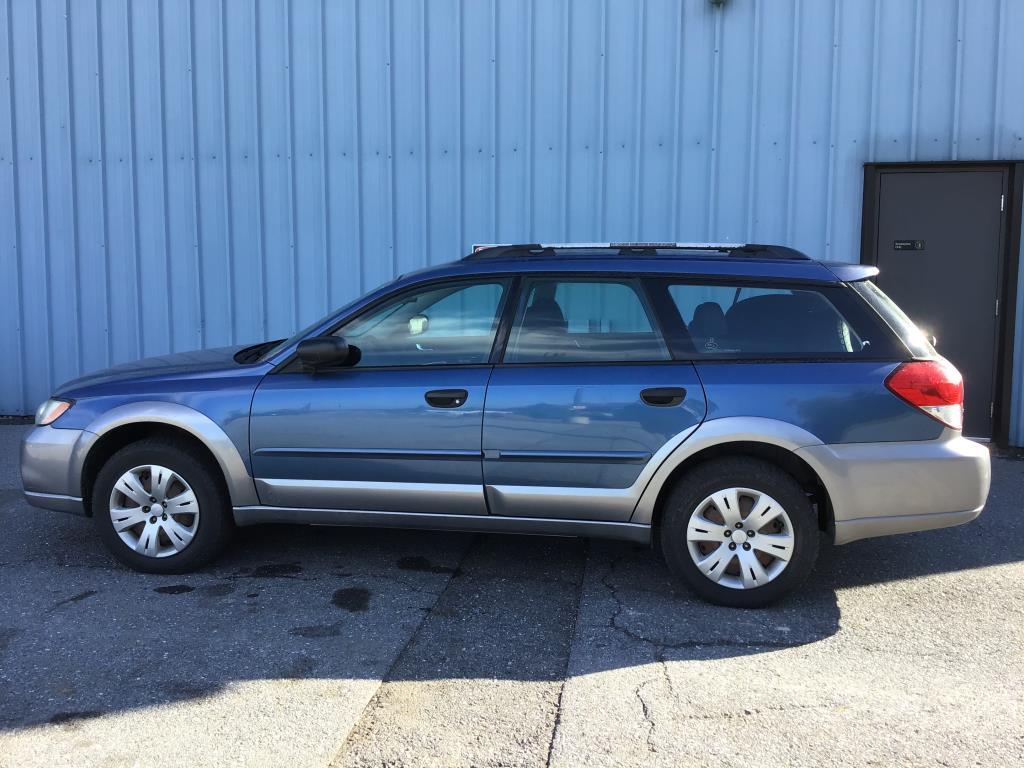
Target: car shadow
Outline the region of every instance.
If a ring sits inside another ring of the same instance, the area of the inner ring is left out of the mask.
[[[821,641],[842,631],[840,595],[853,587],[987,567],[1024,559],[1024,526],[1019,517],[1018,489],[1024,488],[1024,463],[996,462],[1000,481],[985,514],[970,526],[836,546],[824,545],[819,565],[805,587],[777,605],[756,612],[723,608],[700,602],[672,580],[660,559],[649,549],[622,543],[556,538],[290,526],[245,529],[215,567],[183,576],[154,576],[127,571],[105,554],[88,520],[31,509],[12,492],[0,494],[0,523],[7,534],[0,542],[0,731],[48,723],[71,723],[111,713],[211,697],[234,684],[256,679],[421,680],[472,678],[543,681],[649,663],[665,658],[694,660],[767,653]]]

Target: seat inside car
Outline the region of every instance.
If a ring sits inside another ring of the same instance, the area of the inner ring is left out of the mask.
[[[787,347],[795,352],[818,353],[845,351],[840,316],[817,295],[807,292],[755,296],[741,300],[731,307],[725,316],[730,341],[743,352],[758,352]]]
[[[708,301],[701,304],[696,307],[689,327],[689,331],[695,350],[699,352],[715,352],[724,346],[723,342],[727,334],[727,325],[724,312],[717,302]]]
[[[563,310],[554,297],[555,284],[543,284],[536,287],[530,304],[525,311],[522,327],[524,332],[567,332],[568,325]]]

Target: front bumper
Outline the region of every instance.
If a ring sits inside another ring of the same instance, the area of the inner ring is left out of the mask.
[[[841,544],[865,538],[952,526],[968,522],[979,515],[987,499],[991,478],[990,453],[987,447],[948,430],[936,441],[846,444],[806,446],[797,451],[819,474],[829,494],[835,526],[835,544]]]
[[[20,465],[24,495],[29,504],[37,507],[84,515],[85,507],[81,494],[81,474],[85,453],[93,435],[82,430],[72,429],[60,429],[49,426],[39,426],[28,432],[21,445]]]

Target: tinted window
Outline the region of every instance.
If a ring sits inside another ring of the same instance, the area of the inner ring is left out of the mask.
[[[936,351],[929,340],[903,311],[875,283],[868,281],[860,281],[851,285],[901,338],[915,357],[930,358],[937,356]]]
[[[561,279],[527,279],[524,284],[521,298],[504,361],[512,363],[617,361],[657,361],[669,359],[669,354],[636,288],[631,282]]]
[[[374,308],[343,326],[335,334],[343,337],[360,351],[358,367],[371,367],[409,365],[450,365],[486,363],[495,337],[499,309],[507,284],[507,280],[492,280],[486,282],[437,284],[409,291]]]
[[[871,338],[863,336],[823,292],[812,288],[769,287],[729,284],[673,284],[667,289],[683,320],[696,356],[761,357],[785,356],[800,357],[864,355],[871,350]]]

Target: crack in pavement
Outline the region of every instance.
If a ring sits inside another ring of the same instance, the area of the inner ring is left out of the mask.
[[[756,650],[763,648],[776,648],[781,649],[799,647],[805,643],[767,640],[753,642],[727,639],[669,642],[662,638],[652,638],[620,622],[626,607],[612,578],[621,564],[629,555],[625,554],[610,560],[607,570],[600,580],[614,602],[615,607],[608,619],[608,628],[630,640],[651,646],[654,654],[654,661],[660,672],[659,677],[645,679],[632,692],[639,703],[643,719],[647,726],[646,746],[650,753],[658,753],[654,737],[658,726],[653,713],[653,708],[644,695],[646,689],[660,680],[665,682],[669,698],[673,701],[679,700],[669,673],[666,652],[673,650],[716,648],[735,648]],[[730,712],[706,717],[734,717]],[[706,719],[700,716],[692,716],[685,719]],[[822,708],[816,705],[796,708]],[[651,590],[641,590],[649,593],[662,594]],[[744,710],[750,715],[750,710]]]
[[[575,639],[582,603],[583,591],[586,581],[586,566],[590,556],[590,540],[586,538],[584,542],[583,561],[583,566],[578,583],[576,606],[569,642],[569,648],[566,654],[565,665],[555,707],[555,718],[552,728],[545,765],[546,768],[550,768],[554,752],[554,747],[561,721],[563,696],[568,677],[572,654],[572,647]]]
[[[626,607],[618,593],[618,589],[609,581],[618,566],[628,556],[624,555],[611,560],[606,574],[600,580],[616,604],[616,608],[608,619],[608,627],[632,640],[648,644],[655,649],[656,654],[660,654],[667,650],[712,648],[747,648],[751,649],[768,648],[786,649],[799,647],[807,643],[800,641],[781,641],[765,640],[751,641],[733,640],[724,638],[712,640],[691,640],[671,642],[662,639],[649,637],[620,623],[619,619]]]

